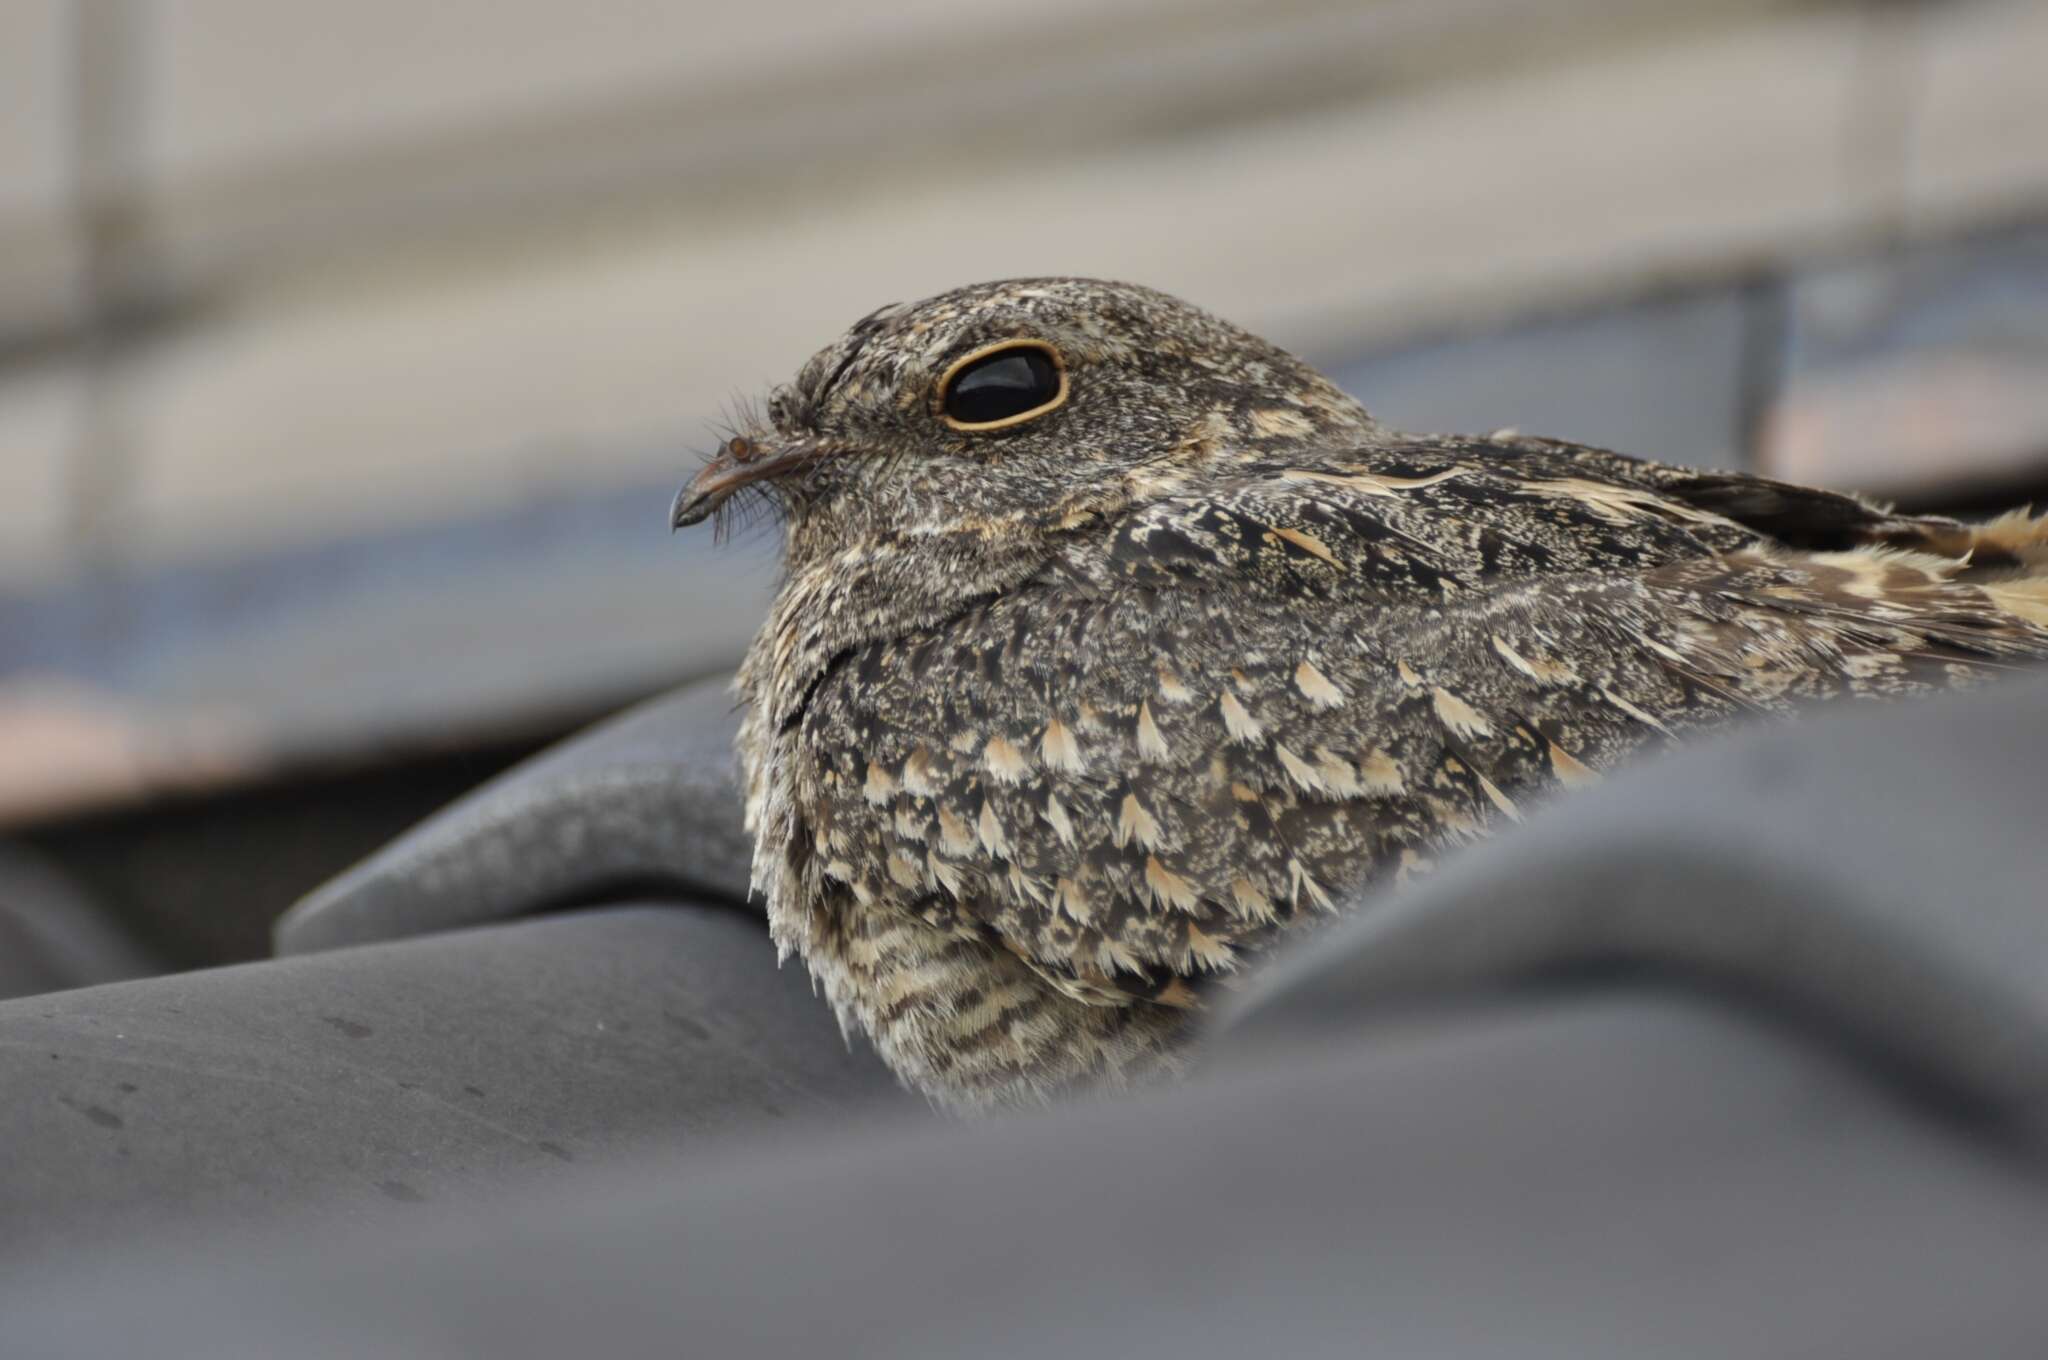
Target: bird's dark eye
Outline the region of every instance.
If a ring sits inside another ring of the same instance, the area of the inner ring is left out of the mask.
[[[990,430],[1018,424],[1054,410],[1066,400],[1068,387],[1065,369],[1053,347],[1037,341],[1013,341],[974,352],[957,361],[940,380],[940,406],[945,421],[958,430]]]

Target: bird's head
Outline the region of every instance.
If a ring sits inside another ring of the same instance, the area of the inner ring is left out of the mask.
[[[786,522],[783,584],[739,677],[758,720],[782,731],[832,657],[865,640],[902,635],[946,618],[968,601],[1013,589],[1064,552],[1081,552],[1124,513],[1223,473],[1218,464],[1284,448],[1353,448],[1376,430],[1364,410],[1310,367],[1275,346],[1167,295],[1136,286],[1079,279],[1037,279],[985,284],[874,312],[809,361],[791,384],[773,391],[761,416],[747,415],[676,501],[671,522],[681,528],[751,501],[771,505]]]
[[[971,542],[1014,552],[1170,490],[1221,459],[1246,457],[1288,442],[1353,443],[1374,428],[1364,410],[1301,360],[1238,328],[1157,290],[1085,279],[1029,279],[970,286],[913,304],[887,306],[863,319],[807,363],[791,384],[774,390],[763,415],[746,417],[676,501],[671,520],[679,528],[757,498],[772,503],[788,523],[787,553],[792,567],[872,543],[929,544],[972,557]]]

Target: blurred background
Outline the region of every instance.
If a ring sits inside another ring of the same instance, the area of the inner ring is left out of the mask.
[[[314,8],[255,0],[11,0],[0,7],[0,909],[0,992],[261,955],[269,921],[298,894],[518,756],[625,701],[732,665],[774,583],[770,534],[714,551],[708,532],[669,537],[665,511],[727,402],[789,376],[807,355],[874,306],[989,277],[1068,272],[1136,279],[1186,296],[1312,357],[1396,426],[1479,431],[1504,426],[1869,492],[1919,507],[1975,511],[2048,491],[2048,7],[2033,0],[1106,0],[545,4],[530,0],[363,0]]]

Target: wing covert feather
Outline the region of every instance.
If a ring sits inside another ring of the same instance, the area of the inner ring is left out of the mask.
[[[1962,561],[1891,550],[1913,522],[1843,497],[1818,500],[1812,541],[1855,545],[1823,552],[1796,547],[1795,498],[1605,454],[1531,441],[1428,440],[1375,454],[1254,466],[1195,495],[1166,498],[1077,544],[1037,580],[918,634],[869,643],[843,659],[814,695],[805,734],[854,733],[855,743],[820,750],[814,838],[818,869],[866,900],[901,902],[929,923],[998,940],[1068,994],[1095,1001],[1194,1004],[1200,987],[1360,885],[1410,873],[1558,789],[1587,783],[1630,754],[1743,712],[1775,712],[1836,694],[1896,694],[1968,683],[2006,660],[2048,653],[2048,635],[1961,578]],[[1744,512],[1777,525],[1782,543],[1739,521]]]

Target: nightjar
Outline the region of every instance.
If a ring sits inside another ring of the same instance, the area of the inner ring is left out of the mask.
[[[751,497],[770,500],[785,521],[786,576],[736,682],[746,706],[740,743],[758,887],[780,948],[800,953],[844,1024],[865,1030],[901,1078],[955,1109],[1029,1103],[1075,1087],[1124,1085],[1175,1070],[1177,1047],[1216,988],[1299,928],[1340,911],[1637,753],[1735,719],[1837,697],[1894,696],[1968,684],[2048,652],[2048,521],[2014,514],[1984,525],[1897,516],[1861,499],[1737,474],[1693,471],[1548,439],[1398,434],[1289,353],[1176,299],[1136,285],[1038,278],[981,285],[874,312],[817,355],[729,438],[674,506],[679,527]]]

